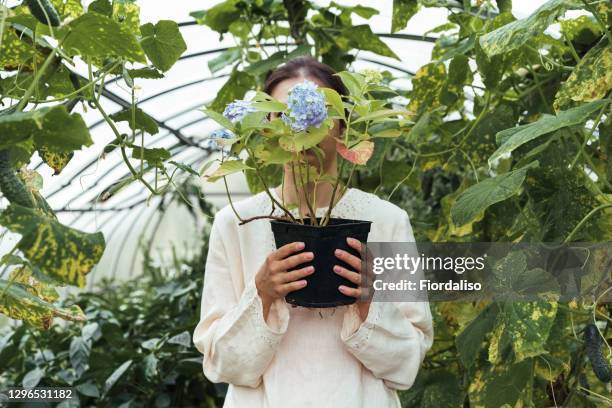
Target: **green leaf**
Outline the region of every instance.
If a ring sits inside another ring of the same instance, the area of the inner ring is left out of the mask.
[[[85,277],[100,259],[104,251],[105,243],[102,233],[86,233],[60,224],[57,219],[34,209],[12,204],[0,214],[0,223],[12,231],[21,235],[18,247],[29,260],[53,278],[59,281],[80,287],[85,287]]]
[[[554,107],[556,111],[566,106],[571,102],[590,102],[603,98],[612,87],[612,47],[605,37],[598,44],[586,53],[572,72],[569,78],[562,85],[555,98]]]
[[[451,217],[454,225],[458,227],[466,224],[473,220],[483,211],[490,206],[517,194],[525,178],[528,169],[539,166],[537,161],[529,164],[522,168],[491,178],[486,179],[470,187],[459,195],[454,205],[451,210]]]
[[[263,59],[252,64],[245,68],[245,71],[252,75],[256,76],[264,74],[272,70],[282,63],[286,60],[287,54],[285,51],[279,51],[271,55],[269,58]]]
[[[128,360],[120,366],[107,378],[105,382],[103,391],[103,395],[107,395],[107,394],[114,385],[131,365],[133,360]]]
[[[69,349],[69,356],[72,367],[75,371],[77,379],[81,378],[81,377],[89,368],[89,358],[92,344],[90,340],[86,340],[81,336],[76,336],[72,338]]]
[[[409,112],[402,110],[384,109],[375,111],[360,117],[351,123],[357,123],[369,121],[380,121],[381,119],[385,119],[391,117],[401,115],[405,116],[409,114]]]
[[[462,363],[467,368],[472,367],[476,360],[486,338],[494,326],[498,315],[499,309],[493,305],[489,305],[460,332],[455,339],[457,350]]]
[[[91,381],[84,382],[86,383],[76,385],[75,387],[77,391],[83,395],[94,398],[99,398],[100,394],[98,389],[96,385]]]
[[[392,25],[391,32],[394,33],[401,30],[406,27],[406,26],[409,21],[419,9],[419,4],[417,0],[393,0],[393,6]]]
[[[67,24],[67,33],[63,45],[65,50],[71,55],[80,55],[84,57],[98,58],[121,57],[129,61],[146,63],[145,55],[141,47],[133,33],[125,26],[109,18],[97,13],[86,13]]]
[[[28,146],[36,148],[44,162],[54,169],[55,174],[59,174],[71,159],[74,151],[84,146],[90,146],[93,142],[90,136],[89,131],[82,117],[78,113],[69,114],[64,105],[57,105],[52,107],[46,107],[32,111],[15,113],[8,115],[0,116],[0,132],[5,140],[0,141],[0,149],[9,147],[13,149],[13,154],[30,156],[31,152]],[[33,142],[33,146],[29,145]]]
[[[242,71],[234,70],[228,80],[218,92],[216,97],[209,108],[217,112],[222,112],[225,108],[227,104],[237,99],[241,99],[245,94],[248,91],[252,89],[257,85],[254,77],[248,73]]]
[[[264,144],[259,144],[254,150],[254,156],[258,159],[262,161],[265,165],[280,164],[284,164],[290,162],[293,158],[293,154],[280,147],[280,146],[269,143]]]
[[[215,73],[232,64],[240,59],[241,55],[241,47],[231,47],[224,51],[220,54],[214,58],[208,61],[208,66],[211,73]]]
[[[151,382],[158,374],[158,360],[156,356],[152,353],[146,356],[143,361],[144,367],[145,378]]]
[[[426,370],[422,369],[419,373],[412,387],[407,391],[400,393],[401,407],[438,408],[457,408],[462,405],[463,395],[457,375],[446,369],[440,369]]]
[[[158,122],[139,108],[135,107],[135,112],[130,108],[118,112],[109,116],[114,122],[121,122],[123,121],[128,122],[131,130],[143,130],[152,135],[159,133]],[[132,118],[133,113],[134,115],[134,122]]]
[[[140,29],[142,35],[141,44],[147,56],[152,61],[153,65],[162,71],[168,71],[185,51],[187,47],[176,22],[169,20],[161,20],[155,24],[148,23],[141,26]]]
[[[217,112],[213,110],[203,108],[202,110],[208,117],[216,122],[223,127],[233,132],[235,129],[234,124],[228,119],[220,113]]]
[[[345,111],[342,99],[338,92],[333,89],[324,87],[320,89],[322,90],[326,98],[327,103],[331,105],[335,109],[337,113],[343,117],[345,116]]]
[[[259,111],[264,112],[282,112],[287,109],[287,105],[279,101],[273,100],[264,100],[266,101],[255,102],[251,105]]]
[[[108,17],[112,16],[113,11],[112,6],[109,0],[96,0],[90,4],[88,8],[88,12],[96,12],[103,15]]]
[[[540,34],[567,10],[581,7],[582,3],[571,0],[549,0],[537,9],[529,16],[523,19],[514,21],[499,28],[480,37],[480,44],[482,48],[489,57],[507,52],[515,49],[521,46],[530,39]]]
[[[137,69],[128,69],[127,71],[128,75],[132,78],[158,79],[164,78],[163,74],[157,70],[153,68],[141,68]]]
[[[373,53],[389,57],[399,60],[401,59],[374,33],[372,31],[369,25],[365,24],[349,27],[348,27],[342,31],[342,35],[348,39],[351,47],[363,50],[371,51]]]
[[[220,3],[206,10],[191,12],[190,16],[194,17],[199,24],[203,24],[208,26],[212,29],[222,34],[228,31],[231,24],[239,19],[241,14],[240,10],[236,6],[238,2],[237,0],[229,0]]]
[[[510,153],[520,146],[543,135],[553,132],[559,129],[580,124],[584,122],[595,112],[601,109],[609,101],[599,100],[558,113],[556,116],[550,115],[544,115],[538,121],[528,124],[504,130],[496,134],[497,143],[503,143],[488,159],[490,165],[501,156],[505,154]]]
[[[223,162],[212,174],[207,177],[207,181],[212,182],[216,181],[221,178],[228,175],[243,171],[244,170],[252,168],[240,160],[228,160]]]
[[[163,148],[148,148],[134,147],[132,150],[132,158],[139,159],[146,161],[150,165],[156,167],[162,167],[164,161],[169,159],[171,157],[171,153],[167,150]]]
[[[279,140],[279,145],[285,150],[289,152],[297,152],[308,149],[317,145],[325,139],[328,135],[328,127],[321,124],[320,128],[310,128],[305,131],[293,134],[281,136]]]
[[[522,393],[530,388],[534,377],[533,374],[533,360],[526,360],[515,365],[510,363],[497,366],[492,366],[486,370],[478,371],[468,388],[470,406],[479,407],[504,407],[527,406],[525,403],[516,403],[522,397]]]
[[[359,74],[353,73],[346,71],[341,71],[334,75],[338,75],[349,92],[351,96],[361,96],[363,92],[362,91],[365,85],[365,81],[363,77]]]
[[[27,389],[32,389],[38,385],[45,374],[45,370],[37,367],[32,370],[26,373],[22,381],[22,386]]]

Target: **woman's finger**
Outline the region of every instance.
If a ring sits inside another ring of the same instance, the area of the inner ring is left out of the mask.
[[[314,255],[312,252],[305,252],[303,253],[297,254],[284,259],[278,262],[276,268],[277,268],[276,272],[283,271],[288,271],[293,269],[297,266],[310,261],[313,259]]]
[[[314,266],[309,266],[300,269],[281,274],[282,277],[281,280],[282,283],[287,283],[295,281],[305,277],[313,273],[314,271]]]
[[[335,256],[339,259],[345,262],[355,269],[355,271],[361,271],[362,262],[360,258],[355,256],[351,254],[346,251],[340,249],[336,249],[335,252]]]
[[[286,296],[288,293],[301,289],[307,285],[307,281],[305,280],[300,280],[296,281],[281,285],[279,291],[281,294],[281,296]]]
[[[347,244],[352,248],[356,250],[360,253],[364,253],[365,249],[365,245],[360,241],[356,239],[351,237],[347,237]]]
[[[361,294],[361,289],[359,288],[352,288],[347,286],[341,285],[339,287],[339,291],[345,295],[357,298],[360,298]]]
[[[337,265],[335,265],[333,269],[335,273],[358,285],[362,284],[361,283],[361,276],[360,274],[353,271],[351,271],[341,266]]]
[[[305,248],[305,244],[302,242],[294,242],[285,245],[273,252],[270,256],[275,260],[281,260],[286,258],[292,254]]]

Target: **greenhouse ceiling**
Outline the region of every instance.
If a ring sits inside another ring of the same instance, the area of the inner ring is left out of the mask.
[[[173,248],[191,248],[202,225],[195,225],[186,208],[168,202],[168,197],[149,197],[142,183],[133,183],[117,192],[110,194],[117,181],[130,174],[118,151],[105,153],[105,148],[115,137],[96,109],[88,109],[80,103],[74,111],[83,114],[95,144],[78,152],[58,176],[35,155],[30,166],[42,175],[44,182],[42,192],[63,223],[85,231],[103,231],[108,244],[104,257],[88,281],[89,287],[104,275],[132,276],[140,272],[139,238],[151,239],[162,258],[170,256]],[[169,7],[167,2],[139,1],[141,24],[167,18],[178,22],[188,48],[163,79],[139,79],[135,97],[139,107],[159,123],[159,133],[146,139],[146,147],[170,149],[174,160],[187,164],[196,169],[209,159],[211,152],[205,145],[205,140],[217,125],[206,117],[200,109],[213,100],[230,73],[230,67],[211,73],[207,63],[235,43],[229,34],[222,39],[209,28],[196,22],[189,13],[214,6],[219,1],[181,1]],[[366,23],[400,56],[400,61],[361,50],[351,68],[358,70],[370,67],[393,72],[398,87],[410,88],[410,78],[417,69],[428,62],[437,35],[429,31],[446,21],[449,11],[439,8],[423,8],[411,20],[406,28],[391,35],[392,1],[363,0],[359,4],[375,8],[380,12],[368,20],[355,15],[354,24]],[[131,92],[121,76],[107,78],[101,104],[110,115],[130,106]],[[217,182],[213,184],[203,183],[203,190],[208,201],[218,206],[226,202],[223,183]],[[526,16],[545,1],[514,0],[512,12],[518,18]],[[250,194],[242,177],[229,177],[230,189],[236,194],[246,196]],[[76,70],[83,78],[87,76],[86,64],[79,63]],[[1,248],[10,248],[14,243],[10,236],[2,241]],[[8,0],[5,5],[11,7],[21,2]],[[358,2],[340,1],[343,5],[353,5]],[[322,6],[330,2],[316,1]],[[126,125],[119,131],[130,129]]]

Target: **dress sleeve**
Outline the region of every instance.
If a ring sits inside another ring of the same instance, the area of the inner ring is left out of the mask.
[[[394,302],[372,301],[366,320],[362,321],[355,304],[348,307],[344,316],[341,338],[350,352],[376,377],[382,379],[389,388],[402,390],[409,389],[412,385],[427,351],[431,348],[433,341],[433,327],[431,311],[428,302]],[[393,233],[393,242],[415,242],[414,236],[407,213],[403,210],[404,218]]]
[[[219,212],[214,220],[209,239],[209,248],[206,263],[199,322],[194,331],[193,338],[194,345],[203,355],[203,372],[211,382],[225,382],[240,386],[257,387],[261,382],[263,373],[271,361],[282,338],[287,329],[289,318],[289,311],[283,299],[276,300],[271,306],[267,320],[264,320],[262,302],[257,292],[253,277],[242,291],[236,290],[237,282],[242,282],[241,271],[235,271],[236,259],[240,257],[239,253],[229,255],[223,238],[230,233],[227,223],[220,222]]]

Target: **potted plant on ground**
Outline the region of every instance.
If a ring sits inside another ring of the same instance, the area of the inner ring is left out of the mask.
[[[382,76],[378,71],[367,70],[361,73],[342,72],[338,73],[350,94],[341,96],[334,89],[319,87],[308,79],[296,85],[289,92],[287,103],[283,103],[262,92],[255,92],[251,100],[236,100],[227,106],[222,114],[204,108],[206,114],[224,128],[214,132],[210,141],[224,147],[219,167],[206,178],[211,182],[223,178],[230,204],[241,224],[264,218],[269,218],[277,247],[296,241],[305,242],[304,251],[314,252],[313,265],[318,272],[307,277],[308,284],[302,289],[290,293],[286,298],[288,303],[310,307],[332,307],[355,302],[355,298],[349,297],[335,290],[340,284],[355,287],[352,283],[334,273],[331,268],[339,261],[333,254],[336,247],[360,256],[345,243],[348,236],[367,242],[371,221],[342,219],[332,217],[333,206],[349,187],[354,173],[358,166],[364,166],[373,155],[375,138],[393,138],[401,135],[403,127],[410,124],[410,111],[391,109],[388,97],[397,94],[382,82]],[[330,201],[323,215],[317,216],[315,198],[305,194],[306,214],[295,214],[294,209],[304,207],[302,201],[291,206],[271,192],[262,174],[266,167],[280,165],[290,168],[297,189],[322,183],[333,185]],[[245,170],[252,170],[262,183],[272,203],[272,213],[244,219],[235,210],[225,177]],[[318,146],[328,135],[331,128],[343,122],[344,127],[336,141],[336,150],[340,157],[337,178],[323,172],[321,156],[323,152]],[[307,152],[313,152],[319,159],[319,167],[306,160]],[[275,208],[280,208],[282,215],[273,215]]]

